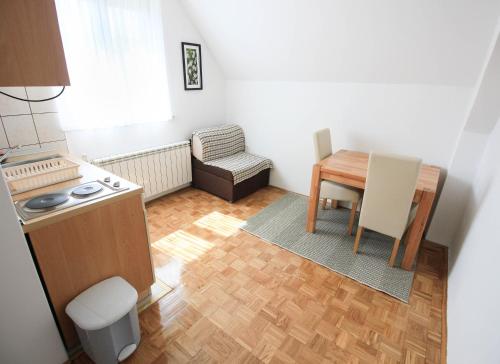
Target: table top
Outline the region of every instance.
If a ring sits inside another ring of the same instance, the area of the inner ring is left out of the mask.
[[[321,166],[321,172],[333,175],[338,176],[344,179],[356,180],[364,186],[366,179],[369,155],[368,153],[348,150],[340,150],[319,162]],[[436,166],[422,164],[421,170],[417,184],[416,190],[420,192],[436,192],[439,180],[440,168]]]

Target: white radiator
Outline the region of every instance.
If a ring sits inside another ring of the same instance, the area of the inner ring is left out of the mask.
[[[92,160],[91,163],[112,173],[143,187],[146,201],[151,200],[160,196],[187,186],[191,183],[192,179],[190,148],[190,142],[186,141],[177,143],[135,152],[107,157],[99,159]]]

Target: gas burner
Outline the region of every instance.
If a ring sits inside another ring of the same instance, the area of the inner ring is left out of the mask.
[[[46,209],[57,206],[66,202],[69,200],[68,194],[62,193],[54,193],[48,194],[43,195],[33,198],[26,202],[25,207],[35,210],[41,210]]]
[[[72,190],[72,195],[79,197],[86,197],[98,192],[102,190],[104,188],[103,187],[100,183],[96,182],[91,182],[86,184],[85,184],[78,187]]]

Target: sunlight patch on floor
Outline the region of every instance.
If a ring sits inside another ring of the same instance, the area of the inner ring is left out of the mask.
[[[179,259],[185,263],[195,260],[209,250],[214,247],[214,244],[182,230],[178,230],[164,237],[152,244],[153,247],[168,255]]]
[[[155,263],[155,273],[156,277],[160,279],[165,283],[171,287],[178,287],[182,282],[182,274],[184,267],[185,263],[179,258],[173,257],[169,257],[168,262],[162,262],[161,264]],[[157,251],[156,249],[155,253],[158,254]]]
[[[165,283],[160,279],[156,276],[156,281],[151,287],[151,294],[146,297],[139,302],[138,303],[138,311],[139,313],[143,311],[169,293],[174,289]]]
[[[195,225],[202,228],[207,229],[220,235],[226,237],[228,237],[238,232],[240,228],[246,221],[215,211],[207,215],[194,222],[194,226]]]

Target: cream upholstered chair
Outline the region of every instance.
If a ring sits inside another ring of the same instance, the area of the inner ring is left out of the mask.
[[[322,181],[320,188],[320,197],[322,200],[322,207],[325,208],[327,203],[327,199],[331,199],[333,208],[337,208],[337,201],[347,201],[352,203],[352,204],[348,227],[348,233],[352,235],[354,220],[358,203],[361,198],[361,192],[356,189],[341,185],[331,181]],[[330,129],[326,128],[317,131],[313,134],[315,157],[316,162],[318,162],[332,154],[331,138],[330,133]]]
[[[374,153],[370,153],[368,169],[358,228],[354,245],[354,253],[357,253],[361,237],[365,228],[393,237],[395,240],[389,261],[389,265],[393,267],[402,236],[415,217],[416,206],[412,208],[412,203],[421,166],[421,159]]]

